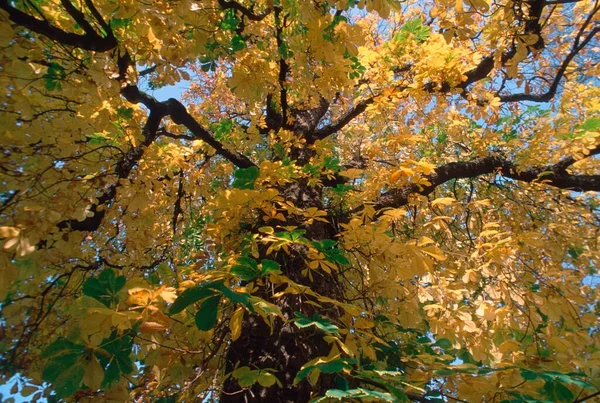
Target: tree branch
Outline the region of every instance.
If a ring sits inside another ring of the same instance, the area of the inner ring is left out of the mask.
[[[93,35],[98,35],[94,29],[88,21],[82,11],[81,11],[72,4],[70,0],[61,0],[62,5],[80,27],[88,34]]]
[[[33,32],[43,35],[54,41],[70,46],[92,51],[97,51],[101,52],[113,49],[118,45],[117,41],[111,33],[106,37],[102,37],[94,32],[89,32],[82,26],[86,31],[86,35],[82,35],[64,31],[63,30],[51,25],[47,21],[40,20],[9,5],[9,0],[0,0],[0,8],[6,11],[11,21],[28,29]],[[68,0],[63,0],[63,4],[68,2]],[[77,13],[81,12],[73,7]]]
[[[185,106],[179,101],[173,98],[168,99],[167,101],[161,102],[144,92],[134,85],[128,85],[122,88],[121,93],[130,103],[141,103],[151,111],[157,112],[162,117],[170,116],[174,123],[183,125],[190,131],[195,139],[201,139],[215,149],[216,153],[222,156],[240,168],[247,168],[256,165],[242,154],[228,150],[209,132],[189,114]]]
[[[146,149],[156,138],[159,125],[163,117],[156,112],[151,110],[150,114],[143,129],[144,140],[141,144],[130,149],[117,163],[115,169],[115,173],[118,179],[106,189],[102,195],[98,198],[98,202],[90,207],[89,211],[94,215],[81,221],[73,219],[61,221],[57,224],[57,228],[61,230],[66,229],[77,231],[93,231],[98,229],[106,213],[108,206],[114,201],[120,181],[119,180],[127,178],[132,170],[140,161]]]
[[[521,101],[542,102],[548,102],[554,97],[558,89],[559,84],[565,73],[570,63],[574,58],[593,38],[598,33],[600,33],[600,27],[595,27],[579,45],[579,40],[581,36],[582,32],[579,33],[571,50],[567,56],[566,56],[558,70],[552,83],[547,91],[542,94],[532,94],[522,93],[506,95],[500,95],[499,97],[502,102],[517,102]],[[588,18],[592,18],[593,14],[592,12]]]
[[[251,10],[235,1],[219,0],[219,5],[223,10],[229,9],[233,9],[241,13],[250,20],[255,21],[261,21],[273,11],[270,7],[261,13],[260,14],[256,14]]]
[[[577,191],[600,191],[600,175],[574,175],[566,172],[566,168],[576,162],[571,156],[555,164],[541,167],[533,167],[522,171],[511,161],[499,156],[489,156],[466,162],[454,162],[443,165],[437,168],[434,174],[424,177],[431,185],[423,185],[411,184],[391,190],[380,196],[375,205],[376,210],[387,208],[396,208],[407,204],[411,194],[429,195],[439,186],[448,181],[454,179],[471,178],[487,174],[498,173],[504,177],[523,182],[538,182],[562,189],[569,189]],[[590,156],[600,154],[600,145],[590,152]]]
[[[359,102],[356,106],[355,106],[343,115],[335,122],[327,126],[315,131],[307,140],[308,143],[311,144],[317,140],[321,140],[341,130],[347,125],[355,118],[364,112],[368,106],[374,102],[375,97],[371,97]]]
[[[287,75],[289,71],[289,67],[283,55],[280,55],[279,62],[279,69],[278,80],[280,87],[280,102],[282,122],[283,127],[286,127],[288,123],[287,115],[288,107],[287,91],[286,84]],[[284,21],[280,21],[281,7],[277,7],[275,10],[276,38],[277,48],[281,49],[283,42],[282,35],[283,27],[285,24],[285,16]]]

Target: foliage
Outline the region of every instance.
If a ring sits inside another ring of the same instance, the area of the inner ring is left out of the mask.
[[[600,396],[599,242],[600,66],[598,1],[500,0],[417,1],[375,0],[212,0],[144,1],[0,0],[0,119],[4,131],[0,139],[0,382],[12,385],[10,394],[34,401],[196,401],[585,402]]]

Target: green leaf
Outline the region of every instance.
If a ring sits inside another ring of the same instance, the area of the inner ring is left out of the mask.
[[[193,288],[187,289],[180,295],[178,297],[170,308],[169,311],[170,314],[177,314],[190,305],[203,299],[216,294],[215,290],[210,287],[216,285],[213,283],[205,283]]]
[[[246,43],[241,35],[237,34],[232,38],[231,43],[231,53],[236,52],[242,50],[246,48]]]
[[[449,340],[445,338],[444,338],[437,340],[437,341],[434,345],[442,348],[445,350],[451,349],[453,346],[452,342]]]
[[[318,369],[324,373],[336,373],[340,372],[344,370],[350,371],[352,368],[352,364],[356,364],[358,360],[351,358],[347,358],[344,357],[325,362],[319,362],[313,365],[306,366],[301,369],[297,374],[294,380],[294,384],[298,383],[307,377],[313,370]]]
[[[600,129],[600,118],[589,118],[583,123],[577,126],[577,129],[580,129],[586,131],[595,131],[599,129]]]
[[[317,314],[313,314],[311,318],[309,318],[303,314],[299,312],[295,312],[296,319],[294,321],[297,327],[302,328],[314,326],[327,333],[338,334],[339,328],[335,325],[331,323],[328,319],[321,317]]]
[[[290,50],[288,45],[287,42],[283,41],[282,41],[280,46],[278,48],[278,52],[280,56],[284,59],[288,59],[294,55],[295,54],[291,51]]]
[[[450,376],[455,374],[456,372],[455,370],[447,369],[438,369],[440,370],[435,370],[434,373],[439,376]]]
[[[238,265],[240,264],[232,266],[230,272],[237,276],[244,281],[250,281],[254,279],[259,276],[260,272],[252,267],[244,265]]]
[[[108,307],[111,307],[118,302],[117,294],[124,286],[126,282],[125,276],[116,276],[114,270],[109,268],[102,271],[98,277],[99,278],[92,277],[87,279],[83,285],[83,294],[91,297],[99,301]]]
[[[267,259],[263,259],[261,262],[262,268],[261,273],[263,276],[267,275],[271,273],[281,273],[280,266],[276,261],[271,260]]]
[[[423,22],[420,18],[416,18],[407,22],[401,29],[400,32],[394,35],[394,40],[398,42],[404,42],[412,35],[417,42],[424,42],[429,36],[431,31],[429,27],[423,24]]]
[[[121,116],[128,119],[132,119],[133,117],[133,112],[134,112],[133,108],[132,108],[121,107],[117,108],[117,113]]]
[[[259,175],[259,170],[256,166],[252,166],[248,168],[240,168],[235,170],[234,175],[234,180],[232,186],[238,189],[254,189],[254,183]]]
[[[84,366],[82,361],[78,361],[69,367],[60,372],[56,378],[52,381],[53,389],[57,396],[61,398],[71,396],[81,389],[84,373]]]
[[[53,388],[59,398],[70,396],[75,393],[82,387],[82,383],[84,370],[83,362],[88,350],[86,346],[72,342],[64,338],[60,338],[55,341],[43,351],[42,358],[48,359],[48,363],[45,365],[42,376],[43,380],[52,384]]]
[[[258,272],[257,272],[246,266],[236,265],[235,265],[231,268],[230,272],[235,275],[237,276],[244,281],[250,281],[258,277]]]
[[[54,359],[60,356],[67,354],[76,353],[80,355],[87,350],[85,346],[80,344],[74,343],[64,338],[59,338],[47,347],[42,353],[41,357],[45,359]]]
[[[106,368],[102,386],[103,388],[107,388],[118,382],[122,374],[131,374],[134,370],[134,364],[131,357],[133,346],[133,334],[129,332],[120,335],[114,330],[109,337],[103,340],[99,348],[109,355],[96,353],[96,356],[101,365]]]
[[[578,247],[569,247],[567,250],[568,255],[573,259],[578,259],[579,257],[584,251],[582,248]]]
[[[231,119],[221,119],[219,122],[210,124],[209,127],[217,140],[222,140],[226,138],[230,134],[232,130],[235,122]]]
[[[543,390],[548,398],[556,402],[569,402],[573,400],[574,396],[573,392],[560,382],[554,380],[545,383]]]
[[[222,295],[216,295],[206,299],[202,304],[195,317],[195,321],[196,325],[199,330],[207,331],[213,329],[217,322],[218,308]]]
[[[337,376],[334,378],[334,382],[337,387],[341,390],[345,391],[349,389],[349,383],[347,379],[341,376]]]
[[[235,31],[239,23],[239,19],[236,15],[236,10],[232,9],[228,9],[224,14],[223,18],[218,24],[218,26],[222,29],[226,31]]]
[[[334,399],[346,401],[356,401],[359,399],[367,399],[380,402],[384,401],[389,402],[397,402],[397,399],[392,395],[388,393],[369,390],[361,388],[347,390],[331,389],[327,391],[324,397],[312,401],[315,402],[320,402],[327,401]]]
[[[109,24],[112,29],[127,28],[132,21],[132,18],[112,18],[109,22]]]
[[[49,91],[59,90],[62,88],[61,81],[66,77],[66,73],[63,67],[57,63],[51,63],[48,67],[46,74],[42,77],[46,80],[44,82],[45,88]]]

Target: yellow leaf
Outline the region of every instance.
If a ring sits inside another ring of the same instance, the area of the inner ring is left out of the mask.
[[[86,364],[84,370],[83,383],[92,390],[99,389],[103,380],[104,376],[104,370],[98,361],[96,357],[92,354],[91,358]]]
[[[139,328],[138,328],[141,333],[146,333],[148,334],[153,333],[160,332],[166,329],[168,327],[163,324],[156,322],[152,322],[148,321],[141,324],[140,324]]]
[[[360,329],[365,329],[374,327],[374,322],[371,321],[367,319],[360,317],[355,320],[354,327]]]
[[[448,206],[456,202],[456,199],[455,199],[451,197],[441,197],[443,198],[438,198],[432,201],[431,204],[432,207],[435,207],[439,205],[444,206]]]
[[[402,171],[398,170],[394,172],[390,175],[390,179],[389,182],[392,183],[396,182],[400,177]]]
[[[0,238],[13,238],[18,236],[20,231],[18,228],[6,226],[0,226]]]
[[[153,46],[154,50],[159,51],[161,50],[162,46],[162,41],[156,38],[151,26],[148,26],[148,32],[147,36],[148,40]]]
[[[419,240],[417,244],[417,246],[421,247],[424,246],[431,244],[435,243],[434,242],[432,239],[426,236],[422,236]]]
[[[273,228],[274,227],[267,226],[263,226],[258,229],[259,231],[271,235],[269,234],[273,234],[275,232]]]
[[[429,246],[421,249],[423,252],[427,254],[440,261],[445,261],[446,257],[440,249],[436,246]]]
[[[231,337],[232,341],[237,340],[240,336],[242,331],[242,327],[244,314],[244,308],[240,307],[232,314],[229,324],[231,331]]]
[[[520,343],[514,340],[505,340],[499,347],[499,351],[503,354],[518,351],[520,347]]]

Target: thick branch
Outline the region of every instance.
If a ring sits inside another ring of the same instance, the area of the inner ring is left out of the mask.
[[[9,5],[9,0],[0,0],[0,8],[7,12],[10,20],[16,24],[23,26],[31,31],[45,36],[52,40],[62,44],[92,51],[107,51],[115,48],[118,44],[115,38],[110,34],[106,37],[102,37],[95,33],[86,31],[86,34],[82,35],[64,31],[63,30],[51,25],[47,22],[33,17]],[[76,11],[75,15],[71,14],[74,18],[79,15],[80,11],[72,7]],[[68,3],[68,1],[63,1],[63,3]],[[85,26],[81,27],[85,30]]]
[[[347,125],[355,118],[364,112],[369,104],[373,103],[375,95],[362,101],[353,108],[348,111],[337,121],[317,131],[306,140],[311,143],[319,139],[323,139],[337,132]],[[545,0],[530,0],[525,3],[529,6],[529,17],[525,23],[524,34],[534,34],[538,36],[538,41],[531,48],[536,49],[540,49],[544,47],[544,43],[541,33],[541,26],[539,22],[543,9],[546,4]],[[494,67],[494,54],[483,58],[475,68],[465,73],[466,80],[454,88],[464,89],[472,84],[486,78],[492,71]],[[425,87],[425,90],[440,93],[447,93],[453,89],[450,84],[443,82],[440,88],[435,88],[434,84]],[[501,56],[501,61],[503,65],[513,58],[516,53],[516,47],[512,47]],[[406,71],[410,69],[410,66],[406,66],[401,70]],[[528,54],[532,49],[528,48]]]
[[[467,162],[454,162],[438,167],[433,174],[426,177],[427,181],[432,184],[428,186],[419,186],[415,184],[411,184],[391,190],[380,197],[375,204],[375,209],[394,208],[406,205],[411,194],[429,195],[439,186],[452,179],[471,178],[487,174],[498,173],[505,177],[518,181],[529,182],[538,182],[562,189],[569,189],[577,191],[600,191],[600,175],[574,175],[566,172],[566,168],[576,161],[571,157],[566,158],[556,164],[542,167],[533,167],[522,171],[511,161],[499,156],[490,156]],[[592,150],[590,156],[600,154],[600,146]]]
[[[307,140],[309,144],[315,142],[316,140],[323,139],[339,131],[349,124],[353,119],[357,117],[365,111],[368,106],[374,102],[374,97],[371,97],[359,102],[355,107],[354,107],[347,112],[335,122],[327,126],[315,131],[311,137]]]
[[[144,141],[139,145],[130,149],[117,163],[115,169],[115,173],[118,179],[106,189],[102,195],[98,198],[98,202],[90,207],[90,210],[94,215],[81,221],[75,220],[64,220],[56,225],[60,230],[67,229],[78,231],[93,231],[98,229],[106,213],[108,206],[114,201],[120,181],[119,180],[127,178],[133,169],[140,161],[146,148],[156,139],[158,127],[163,117],[152,110],[143,129]]]
[[[97,35],[94,29],[88,21],[82,11],[81,11],[72,4],[70,0],[61,0],[61,4],[81,28],[88,34],[93,35]]]
[[[188,113],[186,107],[179,101],[173,98],[168,99],[167,101],[161,102],[148,94],[142,91],[135,85],[126,85],[120,90],[123,97],[132,103],[140,103],[147,107],[150,111],[159,114],[163,117],[170,116],[174,123],[184,125],[192,134],[194,138],[202,140],[215,149],[216,153],[222,156],[240,168],[247,168],[256,165],[242,154],[227,150],[217,139]],[[128,52],[123,54],[119,56],[117,63],[119,67],[119,80],[124,81],[127,75],[127,68],[134,64]]]
[[[246,17],[250,20],[255,21],[261,21],[272,12],[272,8],[268,8],[260,14],[256,14],[251,10],[235,1],[219,0],[219,6],[223,9],[233,9],[238,11],[242,13]]]
[[[288,109],[287,89],[286,84],[287,76],[289,71],[289,67],[285,59],[283,53],[279,59],[279,69],[278,80],[280,88],[280,104],[281,110],[282,124],[285,128],[288,123],[287,113]],[[279,50],[281,49],[283,44],[282,31],[285,24],[285,16],[283,21],[280,20],[281,9],[279,6],[275,11],[276,37],[276,42]]]

